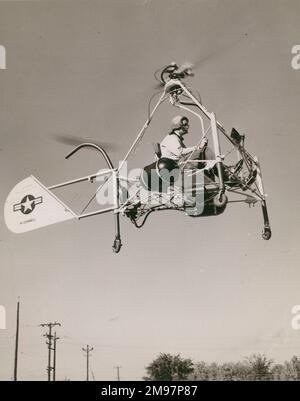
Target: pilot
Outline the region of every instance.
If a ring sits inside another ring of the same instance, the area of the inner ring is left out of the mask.
[[[172,119],[171,131],[163,140],[160,145],[161,157],[171,159],[176,161],[180,163],[188,159],[190,155],[194,152],[192,159],[198,159],[201,152],[206,148],[207,144],[207,138],[203,138],[199,146],[186,147],[184,143],[184,136],[188,133],[189,129],[189,120],[187,117],[178,115]]]

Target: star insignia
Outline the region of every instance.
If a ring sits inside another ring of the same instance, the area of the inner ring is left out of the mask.
[[[20,203],[14,205],[13,208],[14,212],[19,211],[20,211],[24,214],[29,214],[34,210],[36,205],[39,204],[41,204],[43,202],[42,197],[38,197],[36,198],[32,195],[25,195],[27,196],[23,197]]]

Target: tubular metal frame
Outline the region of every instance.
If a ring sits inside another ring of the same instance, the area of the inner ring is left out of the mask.
[[[183,109],[195,115],[200,120],[202,131],[202,138],[205,137],[210,129],[212,135],[215,160],[210,160],[210,163],[216,164],[218,172],[219,184],[219,194],[222,195],[226,191],[224,180],[222,164],[224,158],[221,153],[219,131],[231,142],[236,149],[238,154],[238,159],[245,157],[239,147],[227,133],[222,125],[217,121],[215,113],[209,112],[189,90],[179,79],[170,79],[166,83],[159,99],[153,108],[146,121],[124,157],[118,168],[114,168],[112,162],[104,149],[97,145],[90,143],[84,143],[78,146],[67,155],[66,159],[72,156],[78,151],[84,148],[93,148],[100,152],[107,164],[109,168],[100,172],[51,186],[47,188],[50,191],[84,181],[89,181],[91,182],[101,176],[110,175],[108,180],[112,178],[114,204],[112,207],[96,210],[92,212],[75,215],[77,219],[81,219],[109,212],[114,212],[115,218],[115,237],[113,249],[117,254],[122,246],[120,232],[120,223],[119,219],[120,213],[124,214],[126,210],[130,205],[130,199],[138,193],[138,190],[128,199],[122,204],[120,204],[120,181],[124,181],[129,185],[132,181],[125,177],[121,176],[121,171],[124,164],[132,154],[142,139],[155,113],[163,101],[169,96],[172,105]],[[258,160],[247,153],[247,157],[251,157],[257,168],[257,179],[255,183],[259,193],[251,189],[256,196],[255,199],[261,201],[265,225],[264,223],[264,227],[270,229],[266,206],[264,189],[263,184],[260,167]],[[198,113],[178,103],[177,88],[174,95],[173,87],[180,88],[181,93],[189,97],[200,110],[209,120],[210,124],[206,130],[205,129],[203,117]],[[228,189],[229,193],[236,191]],[[247,194],[241,194],[247,197]],[[195,162],[195,160],[190,161]]]

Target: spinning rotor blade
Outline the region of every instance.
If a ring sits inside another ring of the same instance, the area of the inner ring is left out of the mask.
[[[93,139],[84,138],[80,137],[76,137],[68,134],[55,134],[57,135],[52,135],[52,138],[57,142],[62,143],[68,145],[74,146],[74,147],[79,145],[83,143],[93,143],[103,148],[107,151],[115,151],[118,147],[118,145],[108,142],[98,142]]]
[[[215,47],[212,51],[208,52],[202,56],[198,55],[200,56],[190,64],[192,64],[192,70],[197,69],[203,64],[209,60],[222,54],[225,53],[236,46],[237,45],[243,40],[247,39],[248,35],[247,33],[243,34],[242,34],[234,40],[229,43],[219,45]]]
[[[235,38],[235,40],[229,43],[225,43],[217,46],[211,51],[207,52],[193,60],[189,60],[185,61],[181,64],[177,64],[179,67],[178,72],[185,70],[189,70],[192,72],[198,69],[202,66],[201,65],[205,63],[211,59],[223,54],[230,50],[240,43],[241,41],[246,39],[248,35],[246,33]],[[164,67],[156,71],[156,77],[159,78],[160,74]],[[158,89],[164,86],[162,85],[157,86]]]

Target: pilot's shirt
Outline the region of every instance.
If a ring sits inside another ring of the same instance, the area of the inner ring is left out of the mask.
[[[181,137],[175,133],[171,133],[166,136],[163,140],[160,145],[162,157],[169,158],[169,159],[178,160],[182,157],[194,151],[196,148],[195,146],[191,147],[186,147]]]

